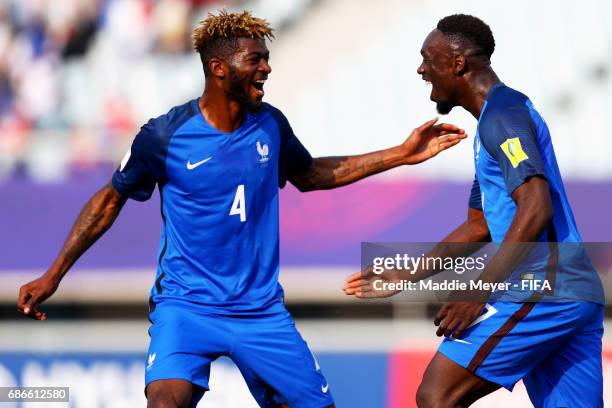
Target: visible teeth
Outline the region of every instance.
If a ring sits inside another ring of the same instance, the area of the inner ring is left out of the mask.
[[[256,80],[253,82],[260,84],[264,85],[262,84],[264,84],[266,80]]]

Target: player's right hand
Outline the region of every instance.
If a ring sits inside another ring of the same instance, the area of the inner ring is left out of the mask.
[[[381,274],[375,274],[372,267],[371,267],[362,271],[349,276],[346,281],[343,287],[343,290],[346,295],[351,295],[360,298],[384,298],[392,296],[400,292],[399,290],[380,289],[384,286],[384,283],[396,283],[401,280],[400,273],[395,270],[386,270]],[[380,281],[376,285],[377,289],[373,286],[375,281]]]
[[[42,302],[48,298],[57,290],[59,283],[55,280],[44,275],[39,278],[32,281],[24,285],[20,288],[17,308],[19,312],[26,316],[39,320],[46,320],[47,317],[45,313],[40,311],[38,307]]]
[[[434,157],[441,152],[454,146],[467,137],[464,130],[452,124],[443,123],[435,125],[439,118],[434,118],[413,130],[409,137],[401,146],[404,152],[405,158],[405,164],[417,164]]]

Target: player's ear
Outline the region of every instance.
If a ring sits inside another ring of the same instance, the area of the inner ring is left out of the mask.
[[[210,71],[212,75],[220,79],[225,79],[225,78],[227,74],[227,67],[225,63],[221,60],[219,58],[213,57],[208,61]]]
[[[457,55],[455,55],[454,60],[454,65],[453,69],[455,74],[460,76],[464,74],[467,68],[467,60],[465,56],[461,54]]]

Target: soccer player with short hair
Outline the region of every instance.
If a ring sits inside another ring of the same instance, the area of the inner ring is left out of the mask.
[[[441,114],[449,113],[455,106],[462,106],[479,121],[474,142],[474,159],[476,174],[469,201],[467,220],[444,239],[429,255],[437,258],[468,256],[489,241],[502,245],[480,276],[483,282],[504,282],[522,278],[512,273],[512,266],[525,246],[507,243],[530,242],[582,242],[563,185],[547,125],[526,96],[502,83],[492,68],[490,60],[495,44],[490,27],[478,18],[467,15],[452,15],[442,19],[425,40],[421,50],[423,60],[417,71],[432,86],[431,97]],[[603,407],[603,385],[601,360],[603,325],[602,290],[586,258],[581,258],[586,269],[576,270],[576,281],[583,279],[595,295],[583,302],[560,301],[568,297],[559,296],[554,302],[537,302],[544,299],[552,300],[545,291],[526,291],[530,301],[484,302],[491,293],[479,293],[476,301],[449,301],[440,310],[435,319],[438,336],[446,336],[426,370],[417,394],[418,407],[467,407],[480,398],[502,387],[510,390],[521,378],[535,407]],[[344,287],[345,293],[359,297],[387,297],[397,292],[373,291],[373,282],[380,279],[395,282],[401,279],[416,281],[433,275],[438,271],[420,270],[413,275],[394,270],[386,276],[376,276],[367,272],[351,275]],[[554,244],[544,244],[552,248],[547,254],[548,269],[536,272],[555,271],[563,255]],[[459,254],[462,249],[444,243],[478,243],[462,246],[465,253]],[[557,282],[555,294],[564,287]]]
[[[79,215],[57,259],[43,277],[22,286],[17,307],[23,314],[43,321],[47,316],[37,306],[56,291],[60,281],[77,259],[111,226],[128,198],[143,201],[148,200],[157,184],[161,197],[163,226],[155,279],[150,298],[151,341],[146,366],[146,393],[149,407],[194,407],[207,389],[211,362],[220,356],[228,356],[236,363],[256,401],[263,407],[326,407],[334,405],[328,383],[285,307],[282,289],[278,282],[279,266],[278,193],[288,180],[302,191],[336,188],[400,165],[419,163],[456,144],[465,137],[464,131],[450,124],[435,125],[433,119],[415,130],[401,146],[363,155],[313,159],[294,134],[285,116],[277,109],[262,101],[264,84],[271,71],[266,40],[274,36],[269,24],[247,12],[233,13],[222,11],[205,19],[194,32],[194,45],[202,60],[206,86],[201,97],[174,108],[143,126],[110,183],[93,196]]]

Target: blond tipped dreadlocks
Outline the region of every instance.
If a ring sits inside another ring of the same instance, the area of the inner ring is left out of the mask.
[[[193,42],[194,48],[199,54],[204,68],[204,72],[206,76],[210,73],[208,63],[212,57],[216,57],[224,59],[234,52],[238,50],[238,38],[248,38],[265,40],[274,38],[273,30],[267,20],[254,17],[249,11],[245,11],[238,13],[228,13],[225,9],[220,11],[218,15],[209,13],[206,19],[202,20],[197,28],[193,31]]]

